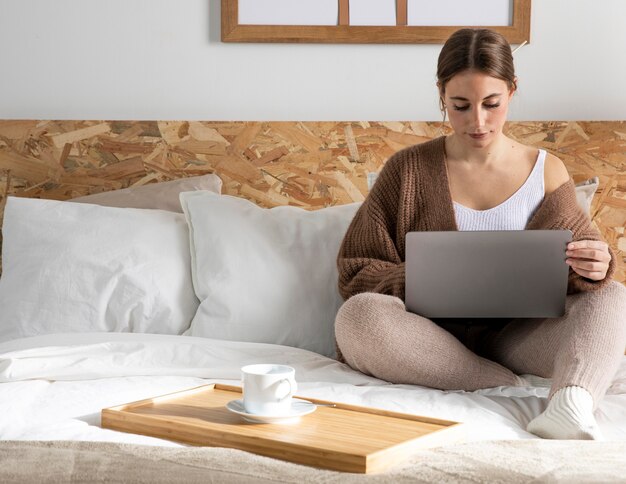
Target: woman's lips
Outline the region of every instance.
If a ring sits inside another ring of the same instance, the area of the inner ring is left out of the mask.
[[[474,139],[481,139],[485,137],[488,133],[469,133],[469,136],[473,138]]]

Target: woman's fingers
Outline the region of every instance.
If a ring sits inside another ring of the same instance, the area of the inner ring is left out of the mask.
[[[606,277],[606,272],[602,271],[603,272],[593,272],[587,271],[580,269],[573,269],[577,272],[576,273],[593,281],[600,281]]]
[[[566,252],[567,257],[566,262],[571,266],[574,271],[582,276],[592,280],[601,280],[606,276],[611,258],[608,248],[608,244],[602,241],[582,240],[568,244]]]
[[[581,240],[569,243],[567,249],[572,250],[572,249],[576,250],[581,249],[596,249],[608,253],[608,245],[605,241],[585,240]]]
[[[600,280],[604,279],[606,275],[606,271],[589,271],[582,269],[577,268],[573,268],[575,272],[584,277],[593,280]]]
[[[610,261],[610,255],[608,252],[604,252],[598,249],[579,249],[575,250],[567,250],[565,255],[580,259],[585,258],[585,259],[601,261]]]
[[[570,265],[574,268],[592,272],[598,272],[604,270],[609,265],[605,262],[593,261],[582,260],[576,259],[570,259]]]

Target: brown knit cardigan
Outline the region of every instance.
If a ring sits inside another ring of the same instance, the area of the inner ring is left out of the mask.
[[[405,234],[410,231],[458,231],[445,166],[445,136],[406,148],[391,156],[381,171],[371,191],[351,222],[338,253],[339,291],[344,299],[363,292],[375,292],[396,296],[404,300],[405,282]],[[573,233],[572,240],[602,240],[600,234],[592,225],[589,217],[577,203],[573,181],[571,179],[547,195],[527,225],[525,229],[570,229]],[[611,260],[606,278],[600,281],[593,281],[581,276],[569,268],[568,294],[595,289],[603,286],[609,282],[615,270],[615,254],[611,249]]]

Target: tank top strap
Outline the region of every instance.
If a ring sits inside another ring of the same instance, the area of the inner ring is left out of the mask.
[[[547,153],[544,149],[540,149],[534,166],[528,178],[524,184],[524,186],[529,185],[534,186],[535,189],[539,188],[543,195],[545,189],[544,176],[545,164],[545,160]]]

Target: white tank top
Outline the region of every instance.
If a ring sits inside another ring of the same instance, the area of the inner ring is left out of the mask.
[[[524,183],[513,195],[497,206],[486,210],[475,210],[453,201],[457,226],[460,231],[503,230],[524,230],[527,224],[543,200],[544,196],[544,166],[546,151],[540,149],[536,162],[530,174]]]

